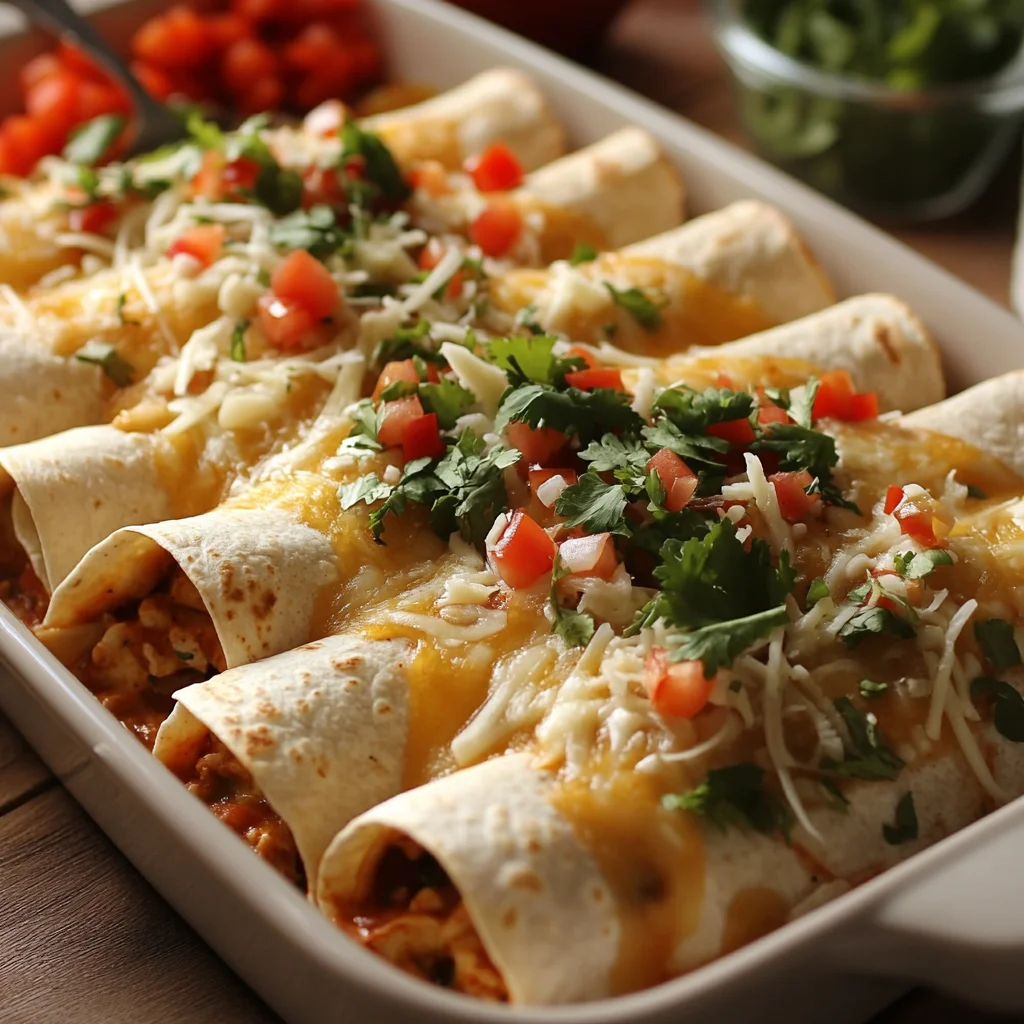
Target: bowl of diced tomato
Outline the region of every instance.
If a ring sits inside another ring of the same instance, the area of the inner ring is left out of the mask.
[[[132,35],[129,46],[132,69],[147,90],[158,99],[207,104],[243,116],[269,110],[301,113],[328,99],[353,100],[378,81],[382,68],[381,52],[361,0],[202,0],[195,4],[176,4],[146,20]],[[76,48],[62,43],[28,61],[18,76],[23,110],[0,121],[0,174],[26,175],[42,156],[61,152],[76,128],[103,115],[129,116],[132,106],[122,87]],[[117,156],[116,146],[107,156]]]

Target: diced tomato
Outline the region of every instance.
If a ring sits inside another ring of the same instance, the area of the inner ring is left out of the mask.
[[[500,196],[489,199],[488,204],[472,223],[469,232],[470,238],[488,257],[497,258],[505,255],[514,245],[522,231],[522,217],[518,208],[513,202]]]
[[[412,421],[423,418],[425,414],[421,403],[417,395],[385,402],[383,422],[378,433],[378,441],[387,448],[401,446],[406,429]]]
[[[895,510],[893,514],[899,523],[902,534],[911,538],[926,548],[934,548],[943,546],[943,538],[949,527],[929,510],[921,507],[913,501],[905,500]]]
[[[557,496],[552,501],[544,500],[538,493],[541,488],[551,480],[560,477],[563,486],[573,486],[577,481],[577,473],[570,469],[552,469],[536,468],[529,470],[528,475],[529,485],[532,493],[545,509],[551,509],[554,505]]]
[[[306,251],[300,249],[290,253],[274,271],[271,278],[271,287],[277,298],[303,306],[315,320],[323,320],[337,311],[340,297],[338,287],[323,264]]]
[[[428,413],[407,422],[402,437],[403,454],[406,461],[424,457],[438,458],[444,454],[446,447],[439,430],[437,416],[433,413]]]
[[[218,14],[210,14],[206,16],[206,27],[213,46],[222,49],[254,33],[254,27],[248,19],[234,12],[225,12]]]
[[[116,219],[118,215],[117,207],[110,200],[98,200],[85,206],[71,209],[68,213],[68,224],[71,231],[95,234],[102,234]]]
[[[879,414],[879,401],[876,392],[858,393],[851,396],[847,419],[854,422],[877,418]]]
[[[665,506],[668,511],[675,512],[682,510],[690,501],[698,485],[698,477],[676,453],[667,448],[662,448],[647,462],[647,472],[655,472],[666,492]]]
[[[56,56],[63,66],[80,78],[90,79],[100,82],[108,82],[108,77],[105,71],[82,50],[75,46],[62,40],[58,45]]]
[[[568,357],[582,360],[585,364],[586,368],[592,370],[601,368],[602,365],[597,357],[591,350],[584,346],[580,345],[572,345],[568,351]]]
[[[522,183],[524,175],[523,167],[513,151],[505,144],[499,142],[493,144],[478,155],[467,160],[464,166],[466,171],[472,178],[477,189],[481,192],[494,192],[509,191],[519,187]]]
[[[592,576],[608,580],[615,572],[618,566],[618,559],[611,533],[600,533],[564,540],[559,547],[560,560],[573,576]]]
[[[305,306],[295,302],[282,299],[272,293],[262,296],[257,303],[257,312],[260,329],[270,345],[283,351],[306,351],[316,347],[319,342],[316,335],[320,322]]]
[[[567,385],[582,390],[607,389],[619,391],[625,391],[621,371],[616,368],[600,368],[574,371],[565,374],[565,378]]]
[[[414,384],[419,383],[420,378],[412,358],[406,360],[389,362],[384,366],[373,392],[373,400],[377,401],[384,390],[396,382],[404,382]],[[427,380],[436,382],[441,378],[434,364],[427,364]]]
[[[41,82],[52,76],[64,73],[67,69],[54,53],[43,53],[27,61],[20,71],[19,82],[22,91],[25,95]]]
[[[820,502],[820,495],[807,493],[806,488],[810,486],[814,479],[806,469],[801,471],[775,473],[768,477],[769,482],[774,486],[781,514],[787,522],[797,522],[805,518]]]
[[[832,418],[848,421],[859,421],[877,417],[879,409],[877,394],[871,393],[857,394],[850,372],[843,370],[825,372],[821,376],[813,407],[813,419]]]
[[[187,255],[198,261],[204,267],[208,267],[219,258],[223,250],[225,235],[225,230],[222,224],[199,224],[185,231],[168,247],[167,255],[171,257],[181,254]]]
[[[35,119],[24,115],[14,115],[5,119],[0,130],[0,172],[25,176],[29,173],[41,157],[55,151],[57,147],[51,131]]]
[[[447,172],[443,164],[435,160],[424,160],[415,164],[408,174],[408,180],[411,187],[425,192],[432,197],[437,198],[446,194],[450,191]]]
[[[895,485],[892,485],[887,488],[883,509],[885,514],[892,514],[896,508],[904,498],[904,492],[903,488]]]
[[[233,200],[244,198],[244,193],[254,190],[261,168],[257,161],[246,157],[227,163],[221,153],[214,151],[206,151],[200,168],[190,183],[192,193],[212,201]]]
[[[161,68],[143,61],[133,61],[130,66],[133,73],[150,95],[159,100],[164,101],[174,94],[175,86],[173,79]]]
[[[217,42],[204,19],[194,11],[182,5],[175,5],[164,13],[145,22],[136,32],[132,39],[131,48],[134,56],[163,68],[195,68],[205,63]]]
[[[515,421],[508,424],[506,431],[511,446],[519,450],[523,455],[520,465],[524,474],[530,467],[547,465],[568,445],[568,437],[563,433],[548,427],[534,428],[522,422]]]
[[[789,420],[788,412],[761,393],[758,400],[757,413],[757,418],[759,425],[763,426],[771,424],[786,424]]]
[[[56,134],[67,133],[78,121],[79,93],[79,79],[69,72],[61,71],[40,81],[25,93],[25,106],[29,115],[50,126]]]
[[[716,681],[716,676],[709,679],[705,677],[703,664],[699,661],[670,662],[665,647],[653,647],[646,658],[644,684],[655,710],[663,716],[692,719],[706,706]]]
[[[347,201],[345,192],[336,169],[311,166],[302,173],[303,185],[302,206],[307,209],[313,206],[322,204],[335,207],[344,205]]]
[[[515,589],[528,588],[543,576],[551,572],[556,551],[556,544],[537,522],[521,511],[511,513],[510,521],[491,551],[491,557],[498,572],[507,585]]]
[[[725,440],[734,446],[744,446],[752,443],[755,439],[754,430],[748,418],[743,418],[710,425],[707,429],[707,434]]]

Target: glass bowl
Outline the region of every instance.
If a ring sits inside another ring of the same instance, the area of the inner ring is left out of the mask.
[[[755,33],[741,17],[739,0],[708,0],[717,43],[732,72],[739,114],[745,130],[765,158],[837,200],[868,215],[885,219],[919,220],[943,218],[967,208],[985,190],[1019,136],[1024,117],[1024,57],[1020,56],[999,74],[986,79],[915,91],[894,89],[887,84],[826,72],[790,58]]]

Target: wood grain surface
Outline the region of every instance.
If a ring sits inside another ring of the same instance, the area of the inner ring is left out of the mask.
[[[206,947],[118,853],[0,716],[0,1020],[6,1024],[221,1024],[225,1022],[264,1024],[278,1019]],[[604,51],[593,61],[597,68],[727,137],[739,141],[726,74],[696,4],[687,0],[638,0],[621,19]],[[978,208],[944,225],[895,229],[897,235],[997,300],[1007,302],[1020,167],[1011,166]],[[874,1024],[982,1024],[1023,1019],[979,1012],[930,992],[914,992],[875,1019]]]

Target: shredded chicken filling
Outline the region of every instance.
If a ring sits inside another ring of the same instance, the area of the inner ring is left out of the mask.
[[[225,669],[224,656],[213,625],[194,584],[175,566],[161,586],[145,598],[103,617],[104,635],[76,665],[76,674],[108,709],[151,750],[158,729],[173,708],[171,694],[189,684],[202,681]]]
[[[339,908],[338,923],[347,933],[369,949],[410,975],[474,997],[496,1002],[507,1002],[509,998],[505,983],[484,948],[457,889],[436,859],[407,837],[397,837],[378,861],[371,889],[364,903],[355,908]]]

